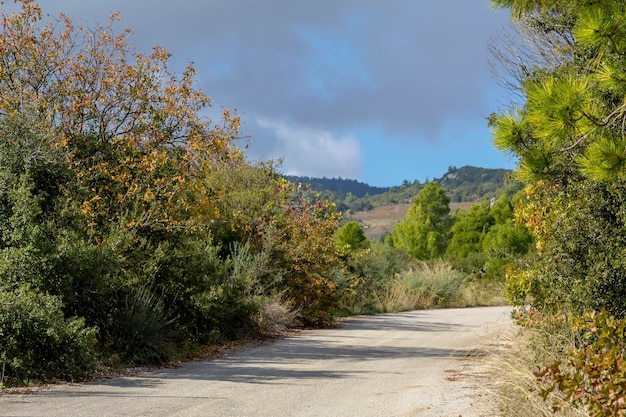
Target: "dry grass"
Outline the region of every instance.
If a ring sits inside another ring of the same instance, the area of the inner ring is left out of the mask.
[[[438,259],[438,261],[422,262],[417,263],[407,270],[397,275],[389,286],[375,294],[378,303],[377,310],[384,312],[400,311],[446,307],[460,307],[506,305],[504,294],[503,285],[498,283],[467,282],[465,274],[455,269],[447,262]]]
[[[363,225],[366,237],[372,238],[391,231],[397,222],[401,221],[405,216],[411,204],[403,203],[402,204],[390,205],[378,207],[368,211],[360,211],[352,213],[346,216],[348,219],[356,221]]]
[[[467,307],[490,306],[503,306],[509,304],[506,298],[504,288],[504,284],[500,282],[466,282],[457,294],[454,303],[456,307]]]
[[[261,304],[257,320],[257,324],[260,335],[264,337],[271,337],[282,334],[290,328],[294,327],[299,311],[291,305],[281,301],[279,297],[269,297]]]
[[[434,262],[420,262],[409,269],[397,275],[389,286],[378,297],[383,311],[399,311],[431,308],[444,305],[453,297],[462,286],[464,278],[463,274],[453,269],[451,265],[442,261]]]
[[[550,332],[546,329],[542,330],[536,329],[518,328],[516,333],[510,335],[509,340],[502,344],[505,348],[493,357],[490,365],[492,374],[500,375],[500,386],[497,392],[499,405],[503,416],[512,417],[589,417],[588,413],[584,410],[568,408],[557,412],[552,411],[552,403],[556,398],[553,392],[546,402],[540,397],[533,372],[539,368],[556,359],[559,351],[566,348],[572,342],[570,335],[558,331]]]

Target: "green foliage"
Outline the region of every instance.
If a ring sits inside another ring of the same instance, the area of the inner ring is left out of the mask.
[[[626,237],[623,232],[626,221],[624,215],[626,184],[622,181],[603,183],[587,180],[560,186],[529,188],[525,207],[521,215],[536,236],[539,253],[521,279],[528,283],[517,285],[529,288],[535,306],[540,309],[571,310],[581,314],[587,311],[605,309],[621,319],[626,313],[626,303],[623,295],[626,290],[626,280],[624,276],[624,266]]]
[[[592,416],[624,415],[623,362],[623,319],[626,315],[625,235],[624,231],[625,181],[624,127],[626,119],[623,99],[626,94],[624,79],[625,57],[626,12],[622,1],[610,0],[570,2],[563,1],[494,0],[496,6],[510,8],[514,17],[524,29],[533,53],[527,55],[518,81],[524,102],[510,111],[490,118],[496,146],[520,159],[516,175],[527,183],[525,201],[518,214],[536,239],[537,257],[525,267],[510,271],[507,290],[516,303],[531,302],[532,306],[551,315],[592,314],[575,328],[587,339],[576,346],[566,362],[556,362],[539,374],[547,385],[545,394],[554,389],[562,390],[569,402],[586,406]]]
[[[42,293],[25,285],[14,289],[4,286],[0,292],[0,364],[5,370],[5,376],[10,384],[17,384],[49,380],[56,378],[75,380],[94,370],[97,362],[97,357],[94,350],[96,329],[85,326],[84,320],[77,318],[66,319],[62,311],[62,305],[58,298]]]
[[[180,330],[186,338],[201,343],[236,338],[242,330],[250,326],[255,309],[253,302],[248,297],[248,277],[234,274],[230,264],[220,258],[220,247],[212,242],[209,237],[199,234],[175,232],[175,236],[169,236],[167,241],[161,242],[154,248],[147,244],[145,251],[152,254],[152,258],[148,258],[146,254],[142,255],[142,259],[150,259],[151,264],[144,264],[144,270],[153,272],[145,278],[156,293],[160,294],[171,315],[177,319]]]
[[[503,195],[491,208],[490,212],[495,221],[494,225],[490,227],[482,241],[482,248],[488,259],[483,267],[485,278],[502,280],[506,273],[506,271],[521,260],[527,258],[528,253],[531,252],[533,239],[526,227],[517,223],[514,218],[513,200],[518,198],[516,194],[512,200]]]
[[[474,275],[491,280],[502,280],[505,270],[517,257],[524,256],[529,250],[532,239],[524,227],[513,223],[513,199],[503,194],[491,207],[487,201],[471,206],[469,210],[459,211],[451,217],[446,216],[449,211],[448,200],[436,183],[429,183],[416,198],[405,219],[397,225],[393,232],[393,245],[406,251],[410,255],[419,259],[434,259],[443,255],[457,268]],[[438,219],[435,223],[430,219]]]
[[[407,260],[406,252],[380,242],[374,242],[369,249],[352,252],[345,259],[345,267],[343,271],[339,271],[336,279],[340,296],[340,308],[343,314],[363,314],[379,312],[379,296],[393,281],[397,274],[407,267]]]
[[[447,243],[449,223],[449,199],[437,183],[433,182],[425,186],[416,197],[404,220],[395,227],[392,234],[394,246],[406,250],[409,255],[418,259],[430,259],[438,257],[444,253]]]
[[[626,91],[626,85],[621,77],[626,61],[622,53],[622,34],[625,30],[621,17],[625,14],[621,2],[613,0],[595,2],[521,1],[493,1],[499,7],[508,7],[517,13],[517,19],[527,24],[537,48],[546,45],[545,53],[563,57],[561,64],[553,67],[529,66],[536,63],[523,63],[529,71],[521,83],[525,101],[524,106],[491,118],[496,145],[501,149],[520,157],[518,172],[521,177],[530,180],[562,178],[571,174],[582,175],[595,180],[607,180],[622,177],[624,172],[623,138],[622,129],[624,116],[622,99]],[[564,16],[569,23],[559,28],[548,23]]]
[[[452,236],[446,251],[446,257],[453,259],[458,259],[467,258],[469,254],[481,252],[483,248],[483,241],[489,230],[493,226],[495,221],[487,202],[474,205],[467,211],[462,211],[454,215],[453,220],[453,225],[451,229]]]
[[[116,321],[115,338],[115,347],[120,350],[125,360],[131,363],[144,364],[159,364],[167,361],[172,345],[174,334],[175,320],[171,318],[166,310],[164,302],[146,287],[140,287],[127,297],[125,305]]]
[[[584,406],[592,416],[603,417],[623,416],[626,411],[626,349],[626,320],[616,318],[605,311],[591,313],[577,319],[573,326],[580,332],[580,343],[569,353],[565,362],[558,360],[536,372],[537,377],[543,387],[541,394],[545,399],[557,389],[562,398],[554,403],[554,410],[562,409],[567,403],[577,406]]]
[[[286,296],[300,312],[300,318],[303,324],[312,325],[330,324],[333,320],[333,311],[337,308],[338,302],[337,285],[333,278],[335,270],[339,267],[339,260],[333,236],[338,226],[338,215],[328,203],[319,200],[312,203],[306,201],[300,196],[296,195],[296,200],[289,209],[280,230],[281,234],[275,245],[276,251],[281,254],[278,265],[285,271]]]
[[[492,254],[505,256],[510,255],[517,256],[526,254],[529,250],[532,242],[532,238],[526,228],[514,224],[511,219],[501,224],[496,224],[490,228],[483,240],[483,249]]]
[[[370,247],[370,243],[365,236],[364,231],[358,223],[352,221],[345,224],[337,230],[334,236],[336,242],[340,248],[345,248],[347,252],[352,252],[368,248]]]

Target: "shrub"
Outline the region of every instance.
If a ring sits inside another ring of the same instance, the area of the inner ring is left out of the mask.
[[[275,336],[286,331],[289,327],[294,327],[299,311],[295,309],[288,303],[284,302],[277,296],[264,296],[259,302],[260,307],[257,318],[257,325],[259,333],[263,336]]]
[[[451,305],[457,294],[464,284],[465,274],[453,268],[450,264],[443,261],[419,262],[409,269],[397,275],[384,290],[379,292],[378,297],[382,311],[390,311],[407,310]]]
[[[94,370],[97,362],[94,348],[95,344],[96,328],[85,327],[83,320],[78,318],[64,319],[61,302],[55,297],[35,291],[25,285],[15,290],[0,291],[0,361],[9,384],[51,380],[58,378],[73,381]]]
[[[587,180],[562,184],[548,184],[540,183],[526,188],[526,203],[520,211],[520,216],[530,228],[536,239],[538,251],[525,268],[519,270],[516,277],[509,277],[511,293],[515,294],[518,300],[523,302],[525,295],[531,297],[533,306],[539,309],[568,310],[581,314],[587,311],[598,311],[605,309],[617,317],[626,317],[626,252],[626,181],[621,180],[609,183],[602,183]]]
[[[378,294],[390,285],[394,278],[407,264],[407,256],[405,251],[380,242],[374,242],[370,249],[353,252],[345,258],[345,268],[341,271],[337,271],[335,279],[339,286],[341,310],[344,314],[364,314],[378,312]]]
[[[131,363],[148,364],[160,364],[168,359],[174,332],[175,319],[171,318],[166,310],[163,300],[150,291],[146,286],[138,288],[133,294],[128,296],[126,304],[117,322],[116,343],[118,348],[122,350],[125,359]]]
[[[568,354],[566,360],[556,360],[536,373],[543,388],[541,392],[544,399],[554,392],[562,394],[560,400],[554,403],[554,409],[561,409],[568,403],[574,406],[584,406],[593,417],[608,417],[624,415],[626,408],[626,319],[617,319],[605,311],[597,313],[590,313],[575,320],[574,329],[579,332],[580,342],[574,346]]]
[[[336,242],[339,247],[344,249],[347,253],[369,248],[370,244],[369,240],[365,236],[364,231],[360,225],[354,221],[350,221],[336,231],[334,237]]]

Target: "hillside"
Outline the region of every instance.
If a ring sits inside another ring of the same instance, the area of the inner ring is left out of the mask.
[[[320,178],[289,176],[284,176],[287,180],[307,186],[314,192],[335,203],[341,211],[350,211],[370,210],[376,207],[406,203],[410,203],[423,185],[417,180],[410,182],[406,180],[401,185],[390,187],[375,187],[355,180],[338,178]],[[498,196],[504,193],[511,194],[521,188],[519,184],[509,178],[512,171],[504,169],[492,169],[467,166],[460,168],[450,167],[446,173],[440,177],[432,180],[438,182],[446,191],[452,202],[476,202]]]
[[[509,178],[512,171],[504,169],[489,169],[466,166],[459,169],[453,167],[449,168],[448,172],[439,179],[435,179],[443,189],[445,189],[452,202],[475,202],[494,197],[519,189],[519,185]]]
[[[400,203],[396,204],[380,206],[373,209],[353,212],[350,211],[345,213],[345,221],[355,221],[362,225],[366,236],[371,239],[376,239],[391,232],[396,223],[403,220],[412,203]],[[459,210],[465,210],[470,208],[476,202],[450,202],[451,213],[455,213]]]
[[[375,238],[388,233],[399,220],[403,219],[413,200],[424,184],[418,181],[410,182],[405,180],[402,185],[391,187],[375,187],[353,180],[337,178],[336,179],[286,176],[289,181],[309,186],[311,190],[335,203],[338,209],[343,212],[346,220],[355,220],[362,224],[368,237]],[[433,179],[445,190],[451,201],[451,212],[469,208],[472,204],[488,199],[496,198],[503,194],[511,195],[522,188],[520,184],[510,178],[511,171],[504,169],[492,169],[467,166],[459,168],[450,167],[446,173],[439,178]]]

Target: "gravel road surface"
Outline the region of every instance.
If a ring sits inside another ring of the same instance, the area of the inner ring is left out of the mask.
[[[18,394],[0,395],[0,416],[134,416],[297,417],[376,417],[397,416],[472,417],[497,416],[485,387],[495,375],[487,375],[483,363],[490,348],[511,325],[508,308],[502,307],[420,311],[353,318],[345,321],[338,328],[307,331],[257,347],[237,349],[218,359],[183,364],[180,368],[158,370],[81,385],[60,385],[28,395]]]

